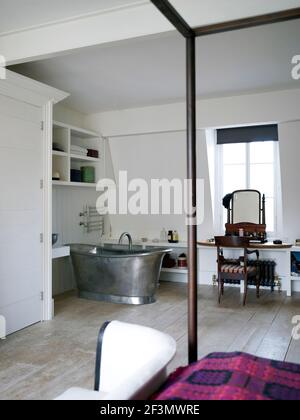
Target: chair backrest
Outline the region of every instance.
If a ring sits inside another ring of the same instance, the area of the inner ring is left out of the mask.
[[[108,324],[103,334],[103,340],[101,354],[100,391],[107,393],[111,392],[123,383],[128,382],[126,386],[134,388],[136,381],[140,388],[144,385],[143,376],[147,378],[163,370],[173,358],[176,352],[176,344],[175,340],[166,334],[147,327],[115,321]]]
[[[216,237],[215,238],[215,243],[218,248],[245,248],[249,247],[249,239],[247,238],[235,236],[218,236]]]

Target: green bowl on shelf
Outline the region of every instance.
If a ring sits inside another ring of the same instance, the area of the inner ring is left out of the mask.
[[[81,167],[81,181],[85,183],[95,183],[95,168],[93,167],[89,167],[90,166],[86,167]]]

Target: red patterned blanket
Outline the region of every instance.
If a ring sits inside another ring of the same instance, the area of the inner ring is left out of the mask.
[[[179,368],[169,379],[166,384],[162,389],[154,398],[156,400],[231,400],[300,400],[300,365],[273,361],[241,353],[214,353],[204,359],[185,368]]]

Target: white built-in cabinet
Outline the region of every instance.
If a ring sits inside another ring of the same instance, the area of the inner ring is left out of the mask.
[[[0,193],[0,317],[6,320],[6,333],[10,334],[38,322],[52,318],[52,258],[51,233],[52,229],[51,200],[51,184],[50,180],[51,166],[52,112],[53,105],[68,97],[65,93],[7,70],[5,79],[0,79],[0,176],[1,182]]]

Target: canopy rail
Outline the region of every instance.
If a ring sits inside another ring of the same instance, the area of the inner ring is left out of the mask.
[[[209,25],[195,28],[193,30],[196,37],[204,36],[209,35],[225,32],[250,28],[264,25],[277,23],[287,21],[293,20],[300,19],[300,8],[295,8],[293,9],[271,13],[242,19],[219,23]]]
[[[173,25],[185,38],[191,38],[195,37],[195,34],[193,30],[182,17],[168,0],[151,0],[152,2],[160,11]]]

